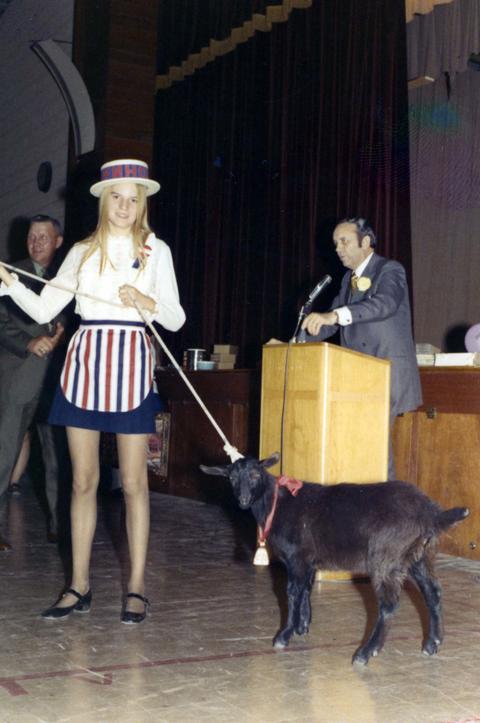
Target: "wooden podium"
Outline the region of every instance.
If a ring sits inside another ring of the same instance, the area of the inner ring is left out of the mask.
[[[260,436],[260,457],[264,458],[277,451],[282,453],[282,468],[278,465],[270,470],[274,474],[282,473],[307,481],[330,484],[341,482],[373,482],[387,480],[389,436],[390,362],[327,343],[279,344],[266,344],[263,348]]]

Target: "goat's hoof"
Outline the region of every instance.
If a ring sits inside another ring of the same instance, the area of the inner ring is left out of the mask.
[[[430,656],[437,654],[438,652],[441,641],[433,639],[427,639],[422,647],[422,651],[425,655]]]
[[[378,648],[374,648],[371,650],[363,647],[358,649],[355,653],[352,658],[352,664],[357,664],[365,666],[367,665],[371,657],[376,657],[380,652]]]
[[[300,625],[296,628],[295,632],[298,636],[302,636],[303,635],[308,634],[309,630],[309,626],[307,625]]]
[[[280,634],[274,638],[273,643],[273,647],[276,649],[283,649],[287,647],[289,642],[289,639],[287,639],[283,638]]]
[[[364,666],[368,665],[369,657],[364,654],[357,651],[352,657],[352,664],[355,664]]]

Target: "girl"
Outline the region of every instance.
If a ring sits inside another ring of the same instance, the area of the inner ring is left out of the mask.
[[[8,294],[23,310],[40,323],[50,321],[76,295],[76,312],[82,317],[79,328],[70,341],[57,393],[51,409],[49,424],[66,425],[73,472],[71,511],[72,554],[73,565],[71,585],[55,604],[41,614],[46,618],[63,618],[73,612],[89,612],[92,596],[89,581],[90,556],[96,523],[96,496],[99,479],[99,440],[101,431],[116,433],[121,477],[126,507],[126,523],[130,560],[128,591],[120,619],[125,623],[140,623],[145,619],[149,602],[145,596],[144,577],[149,531],[149,507],[147,469],[147,437],[153,430],[158,397],[152,392],[153,368],[149,342],[138,306],[146,317],[172,331],[178,330],[186,319],[180,303],[170,250],[166,244],[154,236],[148,225],[146,197],[159,191],[160,185],[148,177],[148,166],[139,160],[118,160],[102,165],[100,181],[91,187],[91,193],[100,198],[98,226],[90,237],[72,247],[53,282],[68,290],[46,286],[37,296],[0,265],[1,294]],[[102,301],[80,296],[81,291],[99,297]]]

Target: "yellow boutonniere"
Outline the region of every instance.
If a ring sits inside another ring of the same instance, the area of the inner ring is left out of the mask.
[[[366,291],[370,288],[372,283],[370,278],[361,276],[363,277],[358,277],[357,284],[357,289],[362,292]]]

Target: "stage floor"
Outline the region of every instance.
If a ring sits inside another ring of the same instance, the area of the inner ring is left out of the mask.
[[[147,594],[152,603],[151,615],[141,627],[122,625],[119,620],[123,587],[127,570],[122,499],[106,494],[99,496],[98,526],[92,561],[93,606],[89,615],[73,615],[64,621],[45,621],[38,616],[61,590],[68,561],[68,545],[47,544],[43,514],[31,488],[10,500],[7,533],[14,550],[0,553],[0,723],[52,722],[211,723],[285,723],[289,721],[332,723],[434,723],[480,721],[479,667],[480,657],[480,563],[439,555],[438,572],[444,590],[445,642],[438,656],[428,659],[421,652],[423,609],[413,585],[406,588],[383,652],[365,668],[352,667],[350,660],[375,612],[369,583],[327,582],[316,584],[312,594],[313,620],[309,636],[293,639],[287,651],[274,651],[271,642],[285,608],[285,575],[278,565],[262,568],[252,566],[255,527],[249,514],[152,492],[152,531],[147,574]]]

